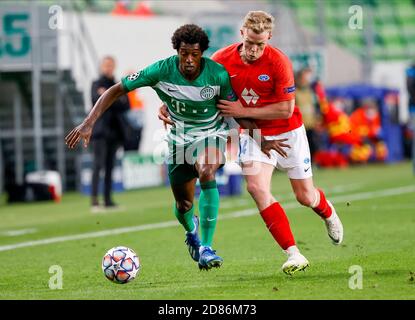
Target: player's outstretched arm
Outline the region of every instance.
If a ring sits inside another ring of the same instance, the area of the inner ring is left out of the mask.
[[[84,139],[84,147],[88,146],[92,132],[93,127],[97,119],[113,104],[115,100],[121,96],[126,93],[120,81],[111,87],[103,93],[82,123],[73,129],[71,131],[65,138],[65,142],[68,147],[72,149],[78,144],[81,139]]]
[[[279,119],[287,119],[291,117],[294,110],[295,102],[294,98],[293,100],[284,101],[267,105],[260,108],[245,108],[239,100],[235,101],[219,100],[218,108],[224,116],[230,116],[236,118],[245,118],[266,120]]]

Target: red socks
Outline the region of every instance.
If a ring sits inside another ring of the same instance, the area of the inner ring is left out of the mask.
[[[291,246],[295,246],[295,241],[290,226],[288,219],[284,210],[277,201],[268,207],[261,211],[260,213],[266,225],[273,237],[280,246],[281,248],[285,250]],[[332,213],[332,209],[328,203],[322,190],[316,189],[319,197],[319,201],[317,205],[313,209],[321,218],[325,219],[330,217]]]
[[[332,210],[328,203],[322,190],[318,189],[317,190],[318,194],[319,192],[320,200],[317,206],[313,208],[312,208],[321,218],[325,219],[330,217],[332,213]]]
[[[277,242],[281,248],[285,250],[291,246],[295,245],[295,241],[286,215],[284,210],[277,201],[265,209],[260,212],[261,215],[266,225],[273,237]]]

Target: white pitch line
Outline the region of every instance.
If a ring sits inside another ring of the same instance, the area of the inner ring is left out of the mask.
[[[49,244],[69,241],[86,239],[98,237],[102,237],[107,236],[146,230],[159,229],[165,228],[178,225],[180,224],[176,221],[167,221],[165,222],[142,225],[131,227],[127,227],[94,232],[57,237],[31,241],[13,244],[2,246],[0,246],[0,251],[6,251],[21,248]]]
[[[223,209],[228,209],[234,207],[240,207],[245,206],[250,203],[250,200],[248,199],[240,199],[240,200],[229,202],[221,203],[220,208]]]
[[[404,186],[396,188],[386,189],[375,191],[366,192],[362,192],[354,194],[346,195],[341,195],[331,198],[335,201],[347,201],[364,200],[368,199],[381,197],[386,196],[394,196],[396,195],[408,193],[415,192],[415,185],[411,185],[407,186]]]
[[[179,225],[178,221],[167,221],[165,222],[141,225],[130,227],[119,228],[101,231],[57,237],[12,244],[8,245],[0,246],[0,252],[5,251],[14,250],[20,248],[30,247],[55,243],[78,240],[101,237],[148,230],[161,229]],[[359,193],[339,196],[330,198],[333,202],[366,200],[380,197],[384,197],[398,195],[408,193],[415,192],[415,186],[411,185],[397,188],[386,189],[370,192]],[[253,208],[238,211],[228,214],[222,215],[219,220],[222,220],[251,216],[257,214],[258,210]],[[290,209],[301,206],[296,202],[290,202],[283,204],[283,208]]]
[[[352,191],[360,189],[368,184],[366,183],[352,183],[354,184],[338,185],[334,186],[330,188],[325,188],[325,190],[330,190],[331,195],[332,194],[335,193],[343,193],[348,191]]]
[[[22,235],[29,234],[37,232],[37,229],[35,228],[31,228],[29,229],[11,230],[1,231],[0,234],[1,235],[9,237],[13,237]]]

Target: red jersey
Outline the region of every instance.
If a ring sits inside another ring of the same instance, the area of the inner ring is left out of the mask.
[[[225,67],[230,76],[233,89],[244,107],[259,108],[271,104],[295,99],[295,86],[293,72],[291,63],[288,57],[279,50],[271,46],[267,45],[262,56],[252,64],[245,64],[242,60],[239,53],[238,48],[241,44],[237,43],[221,49],[213,54],[211,58]],[[256,119],[255,122],[264,136],[276,135],[296,129],[302,125],[302,117],[299,109],[296,105],[293,114],[289,119],[261,120]]]

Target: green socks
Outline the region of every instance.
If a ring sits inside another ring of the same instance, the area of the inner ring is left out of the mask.
[[[201,246],[211,246],[213,240],[213,236],[215,231],[218,213],[219,207],[219,192],[217,188],[216,181],[212,180],[201,184],[201,192],[199,200],[199,204],[201,232]]]
[[[188,211],[184,213],[180,213],[177,208],[175,203],[174,206],[174,211],[175,215],[180,223],[181,223],[187,232],[191,232],[194,230],[195,226],[194,222],[193,221],[194,210],[194,206]]]
[[[219,207],[219,192],[217,188],[216,181],[212,180],[201,184],[201,191],[199,201],[200,220],[201,232],[201,245],[210,247],[212,243],[216,225]],[[175,203],[174,205],[174,213],[180,223],[187,232],[191,232],[195,229],[195,225],[193,221],[194,209],[193,205],[190,210],[184,213],[179,212]]]

